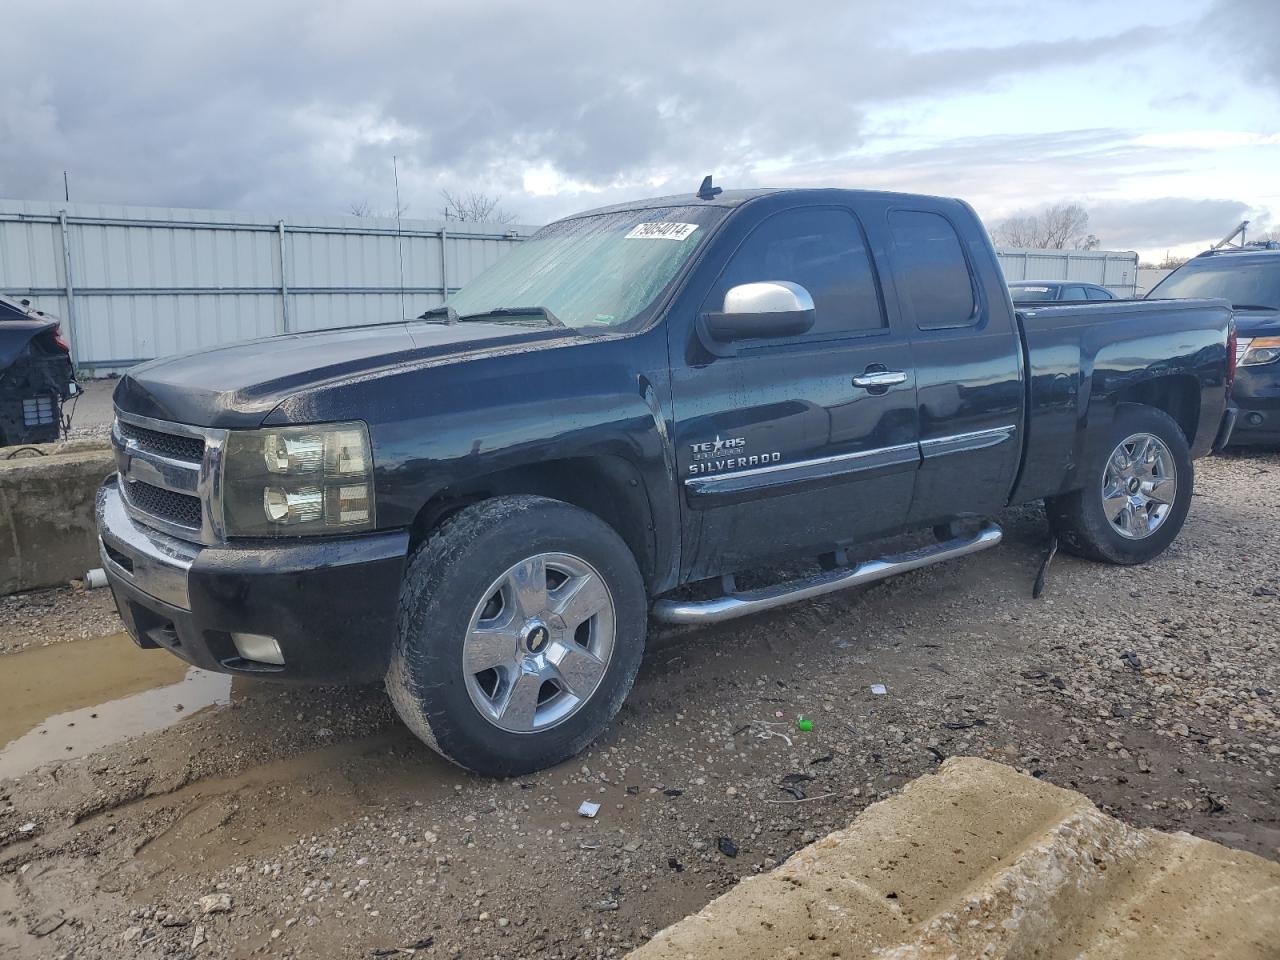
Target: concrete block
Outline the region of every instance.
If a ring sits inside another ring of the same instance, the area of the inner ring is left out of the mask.
[[[115,468],[110,446],[103,441],[75,440],[36,447],[43,455],[24,452],[6,460],[7,448],[0,448],[0,595],[62,584],[99,565],[94,517],[94,501],[97,488]]]
[[[869,807],[849,827],[817,841],[768,874],[746,879],[701,911],[660,932],[650,943],[628,955],[634,960],[878,958],[885,960],[946,960],[950,958],[1142,958],[1173,960],[1209,957],[1272,958],[1280,945],[1280,864],[1186,835],[1132,828],[1100,812],[1081,794],[1052,786],[998,764],[973,758],[953,758],[932,775],[913,781],[897,796]]]

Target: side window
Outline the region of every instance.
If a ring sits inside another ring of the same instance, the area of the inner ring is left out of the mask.
[[[937,214],[921,211],[893,210],[888,216],[896,254],[895,270],[901,295],[913,311],[918,328],[925,330],[966,326],[977,322],[972,278],[958,236],[948,220]]]
[[[1089,299],[1086,293],[1086,288],[1078,285],[1070,285],[1064,287],[1061,299],[1067,301],[1079,301]]]
[[[887,325],[869,255],[859,225],[850,212],[835,208],[803,208],[775,214],[755,228],[733,255],[710,294],[705,309],[718,311],[728,289],[738,284],[774,280],[792,281],[801,285],[811,294],[817,315],[809,337],[881,329]]]
[[[1089,300],[1108,300],[1113,299],[1113,295],[1108,291],[1102,288],[1092,287],[1085,289]]]

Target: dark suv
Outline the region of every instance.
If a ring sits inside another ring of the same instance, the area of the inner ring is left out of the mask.
[[[1194,258],[1169,275],[1147,294],[1147,299],[1218,298],[1228,299],[1234,306],[1237,328],[1237,370],[1232,394],[1240,413],[1231,440],[1232,445],[1280,444],[1280,243],[1272,242],[1208,251]]]

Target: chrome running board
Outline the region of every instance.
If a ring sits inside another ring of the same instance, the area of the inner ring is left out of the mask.
[[[663,622],[677,624],[701,624],[714,623],[764,611],[798,601],[812,598],[981,551],[997,545],[1003,537],[999,524],[989,522],[973,535],[954,538],[940,543],[830,571],[811,577],[759,589],[730,593],[715,599],[702,601],[662,599],[653,604],[653,616]]]

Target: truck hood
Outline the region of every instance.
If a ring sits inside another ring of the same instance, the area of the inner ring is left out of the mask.
[[[113,395],[117,409],[160,420],[217,428],[257,428],[282,401],[310,389],[405,369],[409,366],[464,360],[490,352],[574,338],[575,332],[561,328],[535,328],[507,323],[456,323],[413,321],[269,337],[153,361],[138,366],[122,377]]]

